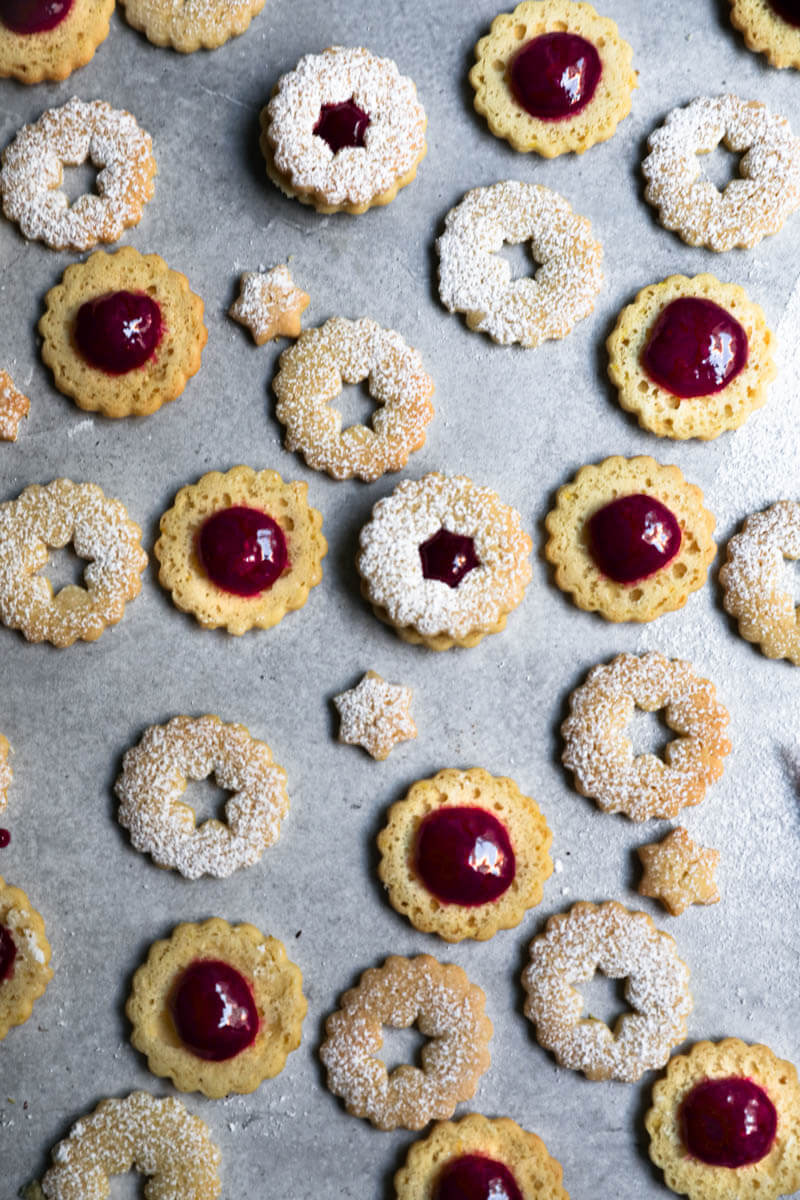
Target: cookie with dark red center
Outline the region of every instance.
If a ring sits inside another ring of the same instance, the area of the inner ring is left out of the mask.
[[[91,59],[99,45],[108,35],[114,0],[0,0],[0,77],[12,77],[24,83],[32,84],[47,80],[62,80]]]
[[[5,883],[0,876],[0,1042],[11,1028],[24,1023],[30,1017],[35,1000],[43,994],[54,973],[49,965],[51,953],[42,917],[31,905],[25,893],[20,889]]]
[[[792,67],[800,70],[800,5],[797,0],[730,0],[732,7],[730,17],[732,23],[742,34],[749,49],[764,54],[772,66],[780,68]]]

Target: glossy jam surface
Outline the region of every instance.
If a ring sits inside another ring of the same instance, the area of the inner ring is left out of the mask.
[[[672,511],[655,498],[642,494],[633,494],[618,498],[597,511],[588,522],[590,554],[600,571],[615,582],[630,585],[651,576],[671,561],[679,551],[682,537],[679,524]]]
[[[24,35],[42,33],[52,30],[66,18],[72,8],[73,0],[0,0],[0,23],[15,33]]]
[[[14,965],[17,953],[16,945],[9,930],[4,926],[0,924],[0,984],[13,975]]]
[[[205,570],[212,582],[229,593],[245,597],[257,595],[272,586],[288,564],[288,552],[285,537],[281,528],[271,517],[259,510],[244,506],[233,506],[218,511],[204,522],[199,532],[197,542],[198,555]]]
[[[177,1033],[184,1045],[197,1056],[210,1061],[222,1061],[232,1058],[252,1044],[258,1032],[259,1019],[252,991],[246,979],[234,968],[225,962],[214,960],[198,960],[189,965],[180,976],[172,997],[171,1010]]]
[[[121,375],[142,366],[150,359],[160,342],[163,330],[160,307],[151,297],[143,293],[117,291],[94,299],[83,304],[78,312],[75,325],[75,338],[81,354],[90,365],[112,375]]]
[[[435,1187],[434,1200],[523,1200],[522,1193],[510,1170],[502,1163],[482,1155],[466,1154],[447,1163],[440,1173]]]
[[[769,0],[770,5],[774,11],[788,23],[796,27],[800,27],[800,0]]]
[[[346,147],[359,148],[364,146],[365,133],[371,122],[369,115],[365,112],[352,99],[336,104],[327,104],[322,106],[319,118],[313,132],[327,143],[333,154]]]
[[[10,831],[4,828],[0,828],[0,849],[6,848],[10,844],[11,838]]]
[[[442,581],[452,588],[456,588],[467,574],[476,567],[480,566],[480,561],[476,553],[472,537],[453,533],[442,528],[419,547],[424,579]]]
[[[482,808],[469,806],[452,806],[438,809],[423,819],[417,833],[415,847],[415,865],[417,874],[426,888],[442,903],[475,906],[494,901],[508,889],[515,876],[515,857],[506,828],[495,816]]]
[[[704,1079],[685,1096],[680,1113],[682,1139],[687,1150],[694,1157],[711,1166],[737,1168],[758,1162],[768,1153],[774,1141],[777,1128],[777,1111],[766,1092],[756,1083],[747,1078],[732,1077],[724,1079]]]
[[[512,91],[519,104],[531,115],[540,119],[554,121],[568,119],[583,109],[593,98],[602,73],[602,66],[598,52],[592,43],[577,35],[564,32],[554,32],[540,35],[525,44],[512,59],[510,66],[510,82]]]
[[[727,386],[741,371],[748,361],[748,342],[746,332],[730,313],[712,301],[694,297],[682,297],[668,304],[655,321],[641,356],[644,369],[653,381],[681,399],[715,394]]]

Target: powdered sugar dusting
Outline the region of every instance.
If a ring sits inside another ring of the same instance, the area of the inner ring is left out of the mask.
[[[340,715],[339,741],[363,746],[372,757],[378,760],[386,759],[396,743],[416,738],[418,730],[410,713],[411,688],[390,684],[375,672],[369,670],[355,688],[335,696],[333,701]]]
[[[30,400],[16,388],[10,375],[4,370],[0,370],[0,440],[15,441],[18,434],[19,424],[22,418],[27,416],[30,408]]]

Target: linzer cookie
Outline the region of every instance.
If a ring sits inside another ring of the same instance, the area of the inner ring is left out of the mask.
[[[765,511],[748,516],[740,533],[732,537],[727,547],[727,560],[720,572],[720,582],[724,590],[723,602],[726,609],[737,621],[740,633],[747,641],[757,643],[763,654],[770,658],[785,658],[800,667],[800,623],[790,580],[787,575],[785,560],[800,559],[800,501],[782,500]]]
[[[0,370],[0,440],[15,442],[18,435],[19,425],[22,418],[27,417],[30,409],[30,400],[16,388],[10,375],[4,370]]]
[[[182,53],[190,53],[201,49],[214,50],[232,38],[243,33],[263,7],[266,0],[192,0],[191,4],[180,0],[122,0],[127,22],[142,33],[156,46],[169,46]]]
[[[19,888],[9,885],[0,876],[0,1042],[11,1028],[22,1024],[30,1017],[35,1000],[43,994],[54,973],[49,965],[51,953],[42,917],[31,905],[25,893]]]
[[[108,35],[114,0],[31,0],[5,0],[0,9],[0,77],[13,77],[25,84],[34,84],[46,80],[63,80],[75,70],[90,61],[99,45]]]
[[[637,889],[639,894],[659,900],[673,916],[678,916],[691,904],[708,905],[719,902],[720,896],[714,879],[720,858],[719,851],[696,844],[684,828],[678,827],[659,843],[652,843],[636,848],[644,870]]]
[[[795,0],[730,0],[732,6],[730,16],[732,23],[742,34],[749,50],[764,54],[771,65],[778,68],[792,67],[800,70],[800,11]]]

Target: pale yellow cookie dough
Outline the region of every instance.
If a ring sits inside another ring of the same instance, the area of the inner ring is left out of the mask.
[[[15,952],[11,975],[0,979],[0,1042],[11,1028],[22,1024],[30,1017],[35,1000],[43,994],[53,976],[50,966],[51,952],[42,917],[31,905],[23,890],[6,883],[0,876],[0,951],[5,938],[11,938]]]
[[[53,28],[33,35],[16,33],[0,20],[0,78],[12,77],[26,84],[62,80],[91,60],[97,48],[108,35],[115,0],[73,0],[70,8],[63,20]]]
[[[791,68],[800,69],[800,27],[790,24],[779,15],[768,0],[730,0],[732,7],[730,17],[732,25],[741,32],[748,49],[758,53],[763,53],[771,65],[778,68]]]

